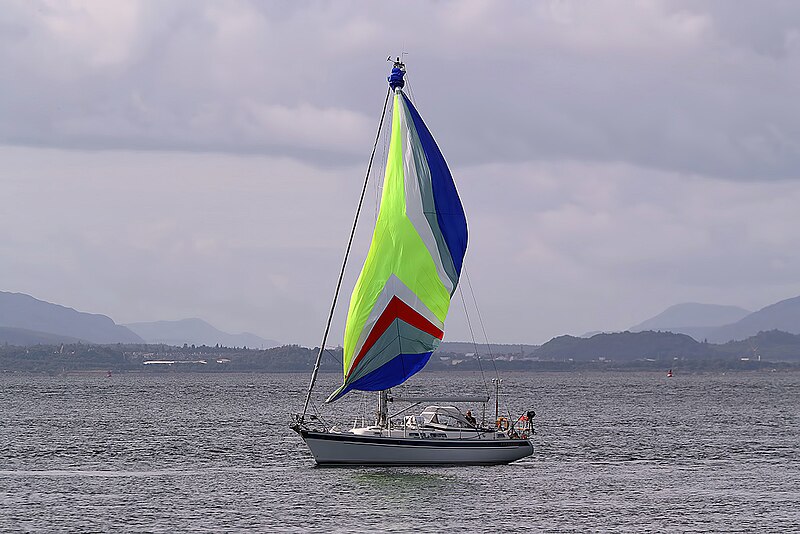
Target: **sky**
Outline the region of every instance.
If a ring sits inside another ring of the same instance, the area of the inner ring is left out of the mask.
[[[423,2],[65,1],[2,1],[0,21],[0,288],[110,317],[119,323],[200,317],[229,332],[247,331],[286,343],[319,345],[386,92],[387,57],[404,53],[409,93],[450,164],[468,219],[470,239],[462,282],[467,313],[458,294],[446,326],[446,340],[470,340],[470,325],[482,339],[481,318],[490,342],[541,343],[556,335],[623,330],[681,302],[728,304],[755,310],[800,292],[800,3],[773,1],[730,4],[724,1],[526,2],[456,1]],[[388,137],[381,135],[365,207],[328,344],[341,343],[349,294],[368,248]]]

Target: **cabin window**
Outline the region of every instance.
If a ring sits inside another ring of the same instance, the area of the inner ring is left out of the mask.
[[[461,421],[453,417],[449,416],[441,416],[440,419],[440,423],[442,423],[449,427],[460,428],[463,426]]]

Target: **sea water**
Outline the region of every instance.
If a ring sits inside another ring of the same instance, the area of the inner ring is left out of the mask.
[[[500,532],[523,531],[546,532],[800,532],[800,373],[681,374],[669,379],[662,373],[518,373],[503,377],[500,405],[515,416],[532,407],[536,412],[535,455],[505,467],[317,468],[301,439],[288,428],[289,414],[301,407],[309,376],[285,374],[137,374],[62,376],[3,374],[0,383],[0,531],[262,532]],[[417,375],[406,389],[415,393],[451,395],[493,390],[488,376],[434,372]],[[354,393],[320,414],[344,428],[373,416],[375,396]],[[321,375],[315,405],[337,384],[338,376]],[[486,418],[494,420],[494,403],[488,404]],[[481,405],[467,407],[481,417]]]

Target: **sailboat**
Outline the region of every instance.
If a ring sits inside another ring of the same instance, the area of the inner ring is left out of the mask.
[[[346,266],[375,152],[373,150],[328,321],[313,371],[302,413],[294,415],[291,426],[304,440],[318,465],[488,465],[509,463],[532,454],[532,410],[512,421],[495,410],[496,421],[491,424],[477,422],[470,412],[462,413],[456,404],[466,402],[488,402],[489,396],[457,397],[397,397],[390,392],[425,367],[444,336],[444,325],[451,299],[458,285],[467,246],[468,231],[465,214],[448,166],[425,123],[404,90],[406,67],[399,58],[393,62],[378,137],[390,96],[393,102],[391,132],[380,206],[369,251],[351,296],[344,336],[342,384],[326,398],[328,404],[355,390],[379,392],[375,423],[342,430],[309,413],[309,405]],[[389,402],[411,403],[401,414],[421,405],[419,414],[389,417]]]

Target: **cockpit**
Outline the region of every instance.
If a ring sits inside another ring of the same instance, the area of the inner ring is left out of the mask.
[[[467,420],[465,416],[455,406],[428,406],[422,411],[421,416],[425,425],[441,428],[457,429],[474,428]]]

